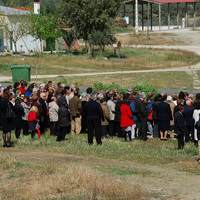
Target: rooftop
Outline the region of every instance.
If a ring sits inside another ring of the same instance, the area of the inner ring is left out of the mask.
[[[2,6],[0,6],[0,14],[9,15],[25,15],[31,13],[29,11],[21,10],[13,8]]]

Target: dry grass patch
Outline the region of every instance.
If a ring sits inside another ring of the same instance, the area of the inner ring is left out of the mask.
[[[135,86],[137,84],[149,84],[153,85],[157,88],[162,88],[181,89],[179,88],[186,89],[190,89],[191,85],[190,81],[191,77],[185,72],[149,72],[147,73],[137,73],[127,74],[109,75],[88,76],[72,77],[58,77],[53,80],[54,84],[58,83],[59,82],[63,82],[69,85],[74,84],[78,86],[94,86],[94,83],[98,82],[102,82],[105,85],[109,85],[113,83],[118,84],[122,87],[127,88]],[[46,82],[51,79],[49,78],[47,79],[43,79],[39,81],[40,83],[45,82]],[[173,81],[173,86],[172,84]]]
[[[141,188],[135,185],[132,185],[125,181],[122,182],[116,179],[115,177],[103,174],[103,173],[82,165],[67,164],[57,163],[53,160],[47,162],[39,168],[33,170],[25,164],[21,163],[20,167],[13,167],[12,170],[13,175],[9,180],[8,178],[11,172],[8,170],[4,170],[4,176],[1,181],[1,188],[0,190],[2,199],[46,199],[79,199],[86,200],[109,199],[127,199],[136,200],[144,198],[146,194],[142,192]],[[19,176],[23,173],[23,175]]]
[[[176,45],[180,44],[183,45],[184,43],[184,41],[181,41],[171,36],[176,36],[175,34],[167,33],[150,33],[150,39],[147,39],[147,37],[146,33],[142,32],[137,35],[133,34],[123,35],[116,35],[117,41],[119,41],[123,44],[134,45]]]

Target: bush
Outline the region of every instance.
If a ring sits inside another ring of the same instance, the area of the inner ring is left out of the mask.
[[[93,86],[94,90],[95,91],[96,91],[101,88],[103,90],[110,90],[117,89],[119,93],[120,92],[124,92],[127,93],[128,90],[124,88],[123,88],[117,84],[116,85],[114,81],[111,85],[105,85],[101,82],[97,82],[95,83],[94,84],[94,88]]]
[[[148,93],[148,92],[152,92],[154,95],[154,96],[160,92],[155,88],[156,87],[148,84],[144,84],[142,85],[137,85],[133,87],[133,91],[136,92],[140,91],[145,92],[146,97]]]
[[[127,23],[125,19],[121,17],[117,17],[114,22],[113,26],[118,27],[127,27]]]

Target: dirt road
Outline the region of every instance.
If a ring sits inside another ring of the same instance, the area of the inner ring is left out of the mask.
[[[151,172],[147,175],[143,176],[140,174],[122,175],[124,176],[115,175],[116,181],[124,182],[128,182],[133,185],[139,185],[143,191],[148,192],[152,197],[152,193],[154,197],[153,199],[161,199],[168,200],[166,199],[175,200],[196,200],[200,199],[200,176],[189,173],[176,170],[168,167],[139,164],[134,162],[125,162],[92,157],[77,156],[71,155],[60,154],[40,152],[30,152],[18,150],[9,149],[4,149],[0,148],[0,152],[4,152],[11,153],[15,158],[17,162],[41,165],[52,160],[55,162],[70,163],[72,164],[83,165],[94,168],[99,166],[110,167],[115,167],[122,168],[124,167],[136,170],[143,170]]]

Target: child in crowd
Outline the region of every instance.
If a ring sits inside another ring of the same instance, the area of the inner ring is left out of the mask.
[[[36,106],[32,106],[28,115],[28,118],[29,128],[32,132],[31,133],[31,138],[34,138],[36,131],[37,133],[36,126],[37,122],[39,122],[39,121],[36,117],[36,113],[38,112],[38,108]]]

